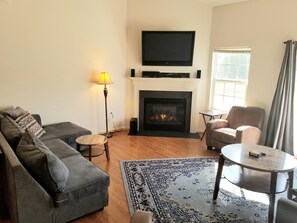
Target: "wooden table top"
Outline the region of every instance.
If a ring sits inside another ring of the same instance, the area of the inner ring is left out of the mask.
[[[287,172],[292,170],[297,167],[297,160],[291,155],[282,151],[268,147],[259,145],[236,144],[232,144],[222,148],[221,152],[224,157],[234,163],[240,166],[255,170],[266,172]],[[249,155],[249,150],[254,150],[266,153],[266,155],[259,158],[254,157]]]
[[[107,142],[107,138],[105,136],[94,134],[90,135],[86,135],[78,137],[75,141],[77,141],[75,142],[81,145],[91,146],[98,145],[102,145],[106,143]]]
[[[215,110],[205,110],[207,111],[199,112],[199,114],[200,114],[208,116],[218,116],[223,115],[228,113],[226,112]]]

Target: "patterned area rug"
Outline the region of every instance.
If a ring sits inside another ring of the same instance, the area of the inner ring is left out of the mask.
[[[149,211],[153,212],[153,220],[157,223],[161,223],[212,222],[239,222],[243,223],[254,222],[261,223],[267,222],[269,197],[267,195],[244,190],[237,187],[222,178],[218,197],[216,201],[212,200],[217,164],[218,160],[214,158],[186,158],[182,159],[143,160],[133,161],[120,161],[121,168],[131,215],[137,209]]]

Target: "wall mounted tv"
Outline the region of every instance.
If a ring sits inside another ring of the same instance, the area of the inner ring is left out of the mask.
[[[192,66],[195,38],[195,31],[142,31],[142,65],[147,65],[170,66]]]

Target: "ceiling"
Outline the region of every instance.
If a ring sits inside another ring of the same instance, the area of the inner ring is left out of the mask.
[[[214,7],[217,6],[230,4],[235,3],[249,1],[247,0],[197,0],[203,3],[207,4]]]

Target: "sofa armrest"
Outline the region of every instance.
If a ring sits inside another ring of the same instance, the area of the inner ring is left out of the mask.
[[[3,135],[0,132],[0,145],[5,156],[4,165],[5,163],[5,186],[7,207],[10,215],[11,222],[32,222],[33,217],[35,222],[49,222],[44,219],[51,219],[53,214],[54,208],[54,203],[52,198],[40,185],[29,173],[22,165],[9,145],[6,141]]]
[[[241,126],[237,128],[236,131],[235,143],[241,143],[254,144],[258,144],[260,139],[261,134],[261,130],[259,128],[252,126]]]
[[[220,128],[224,128],[228,126],[228,121],[224,119],[215,119],[208,121],[206,124],[206,131],[213,131],[215,129]]]
[[[297,203],[293,201],[282,197],[282,198],[279,199],[277,205],[276,216],[275,223],[276,223],[295,222],[297,218]]]

